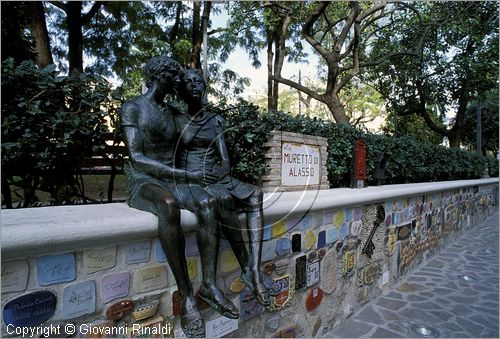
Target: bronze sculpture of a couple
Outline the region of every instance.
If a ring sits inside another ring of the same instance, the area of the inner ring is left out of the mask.
[[[174,60],[165,56],[151,58],[146,64],[145,73],[148,88],[145,94],[136,97],[124,104],[121,111],[122,127],[130,156],[124,170],[128,177],[128,204],[135,208],[154,213],[158,218],[158,228],[160,241],[177,284],[181,303],[181,327],[188,337],[203,337],[205,333],[204,321],[198,309],[192,286],[188,276],[185,254],[185,240],[180,221],[180,207],[196,214],[198,224],[196,235],[202,266],[202,281],[199,292],[199,297],[218,312],[229,318],[239,318],[239,311],[216,284],[216,271],[221,231],[229,242],[242,270],[241,279],[246,286],[252,290],[258,302],[265,306],[270,305],[270,299],[259,270],[263,225],[262,199],[263,193],[259,188],[231,177],[229,158],[223,136],[224,120],[219,116],[207,111],[203,101],[206,89],[206,84],[201,74],[194,70],[183,71],[181,66]],[[188,105],[184,112],[164,102],[166,95],[176,93]],[[247,218],[246,228],[241,226],[237,216],[238,207],[245,208]],[[249,242],[244,241],[246,231]]]

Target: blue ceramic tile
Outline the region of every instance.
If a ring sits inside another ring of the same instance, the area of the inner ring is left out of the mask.
[[[277,240],[276,251],[277,255],[282,256],[286,255],[290,253],[292,248],[292,241],[288,238],[281,238]]]
[[[191,233],[186,237],[185,238],[185,252],[186,256],[195,256],[199,254],[199,250],[197,244],[196,238],[196,234],[195,233]]]
[[[345,221],[351,221],[353,217],[353,210],[352,208],[348,208],[346,209],[345,210]]]
[[[267,261],[272,259],[276,257],[276,245],[277,241],[276,239],[272,239],[267,241],[263,241],[262,246],[262,256],[261,261]]]
[[[42,256],[37,259],[37,273],[38,283],[43,286],[53,284],[64,282],[69,282],[75,280],[76,276],[76,271],[75,258],[73,253],[66,253],[68,254]]]
[[[323,213],[316,213],[312,215],[314,227],[318,227],[323,225],[325,222],[324,223],[324,218]]]
[[[339,230],[339,236],[342,241],[346,238],[349,232],[349,224],[346,222],[344,222],[341,226]]]
[[[163,263],[167,261],[167,259],[160,242],[159,239],[156,239],[155,242],[155,253],[156,261],[159,263]]]
[[[300,227],[299,227],[301,219],[299,218],[294,217],[292,218],[288,218],[286,222],[286,229],[287,231],[291,230],[298,231],[300,230]]]
[[[308,214],[304,216],[300,222],[300,230],[304,231],[310,229],[313,225],[313,220],[310,214]]]
[[[149,262],[151,247],[151,241],[147,240],[149,241],[145,241],[129,244],[124,246],[125,258],[125,263],[129,264],[133,264],[145,262]]]
[[[319,232],[318,235],[317,247],[318,249],[323,247],[326,246],[326,232],[327,231],[323,230]]]
[[[355,207],[354,210],[354,220],[360,220],[361,218],[362,212],[362,208],[360,207]]]
[[[263,235],[263,241],[268,240],[272,238],[272,224],[269,224],[264,226]]]
[[[72,319],[87,314],[94,313],[96,309],[96,303],[95,282],[92,280],[66,286],[63,292],[62,309],[64,319]]]
[[[338,239],[338,231],[334,226],[333,228],[326,230],[326,243],[329,244],[336,242]]]
[[[39,325],[52,317],[55,312],[57,301],[55,294],[49,291],[39,291],[22,296],[8,302],[3,309],[3,315],[4,323],[7,325],[11,324],[15,327],[30,327]]]

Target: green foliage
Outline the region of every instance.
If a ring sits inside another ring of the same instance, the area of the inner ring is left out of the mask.
[[[385,169],[387,184],[400,183],[451,180],[477,178],[482,175],[487,161],[490,167],[490,176],[498,172],[498,165],[491,159],[487,160],[476,153],[458,149],[452,149],[423,140],[410,137],[397,137],[367,133],[345,124],[337,124],[330,121],[302,116],[294,116],[281,112],[261,112],[257,106],[242,101],[238,104],[229,106],[224,104],[215,108],[226,117],[227,126],[225,137],[232,160],[232,174],[239,178],[255,183],[267,170],[264,155],[267,149],[264,145],[273,130],[278,130],[326,137],[329,143],[327,164],[329,181],[332,187],[350,186],[350,174],[354,142],[359,138],[367,143],[367,166],[368,182],[373,184],[374,162],[379,152],[384,152],[388,160]]]
[[[101,152],[105,146],[105,137],[108,131],[104,118],[109,116],[113,122],[116,116],[115,110],[117,105],[110,96],[110,84],[101,77],[90,74],[59,76],[53,64],[40,70],[32,61],[25,61],[16,67],[12,59],[7,59],[2,65],[2,78],[1,82],[3,98],[2,103],[2,181],[24,188],[24,206],[33,205],[38,199],[33,193],[38,190],[49,192],[53,203],[58,204],[73,202],[74,197],[82,194],[82,189],[74,175],[80,164],[82,158]]]

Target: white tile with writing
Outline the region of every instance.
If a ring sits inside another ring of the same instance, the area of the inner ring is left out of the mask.
[[[213,320],[206,322],[206,338],[219,338],[235,331],[238,330],[238,319],[232,319],[225,317],[220,317]]]
[[[321,260],[320,274],[321,278],[321,287],[324,292],[328,294],[332,293],[336,287],[336,273],[337,269],[336,264],[336,259],[337,257],[335,249],[330,249]]]
[[[114,273],[106,275],[102,278],[101,291],[101,296],[104,303],[117,298],[126,297],[129,292],[130,272],[121,272],[119,273]]]
[[[151,291],[167,287],[167,278],[166,271],[164,266],[159,265],[157,266],[147,267],[139,270],[134,273],[133,284],[133,288],[136,293],[139,293]]]
[[[85,270],[88,274],[103,270],[109,269],[115,266],[116,262],[116,246],[111,248],[101,249],[95,249],[87,250],[83,251],[83,262]]]
[[[27,287],[29,275],[29,266],[27,260],[15,260],[17,261],[2,262],[1,267],[1,285],[2,293],[24,291]]]
[[[125,258],[125,262],[128,264],[133,264],[145,262],[149,261],[151,248],[151,241],[143,241],[139,242],[130,244],[124,246]]]
[[[319,260],[316,261],[306,265],[307,283],[307,287],[313,286],[314,285],[320,281],[320,264]]]
[[[86,281],[71,285],[65,287],[63,292],[62,309],[64,319],[72,319],[87,314],[94,313],[96,309],[96,297],[95,280]]]

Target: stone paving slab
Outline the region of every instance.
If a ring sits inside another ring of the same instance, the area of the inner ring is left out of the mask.
[[[465,232],[459,240],[426,262],[409,274],[391,291],[370,301],[345,321],[323,336],[333,338],[410,338],[427,337],[470,338],[499,338],[499,216],[498,211],[482,223]],[[426,337],[415,330],[418,325],[425,325],[436,331]],[[467,282],[460,278],[465,275],[473,278]]]

